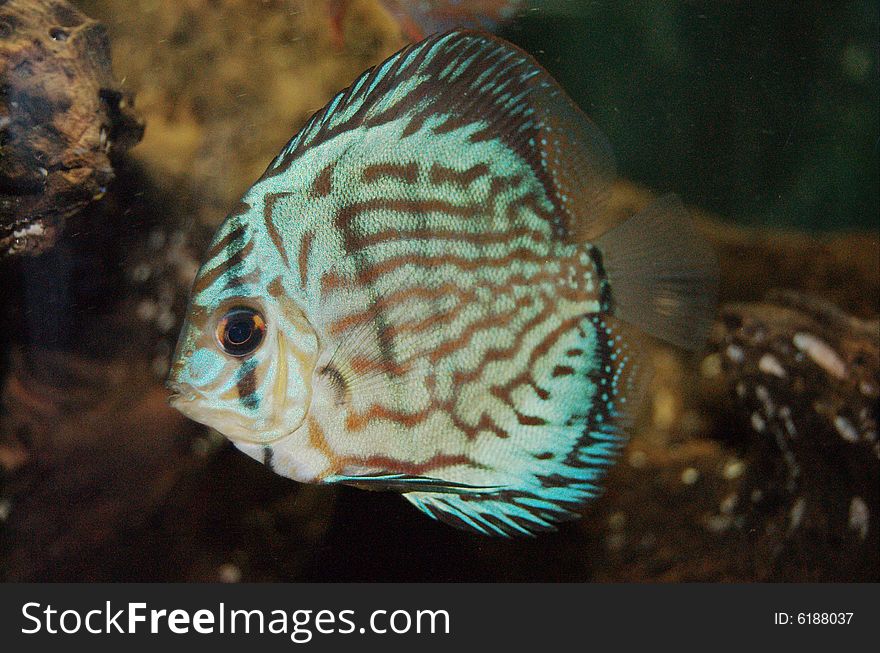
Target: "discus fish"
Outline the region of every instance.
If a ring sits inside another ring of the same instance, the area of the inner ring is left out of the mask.
[[[429,516],[487,535],[531,534],[577,516],[583,503],[600,493],[600,479],[623,445],[635,398],[639,330],[687,348],[701,347],[714,309],[715,260],[689,223],[680,201],[672,195],[620,225],[601,211],[615,172],[608,141],[533,58],[513,45],[489,35],[457,30],[409,46],[360,77],[308,121],[220,226],[196,280],[169,379],[175,408],[228,436],[239,449],[292,480],[398,491]]]

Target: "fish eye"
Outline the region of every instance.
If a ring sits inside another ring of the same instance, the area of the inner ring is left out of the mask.
[[[236,307],[229,310],[218,323],[216,334],[218,344],[224,352],[232,356],[241,357],[249,354],[256,350],[263,340],[266,330],[266,322],[260,313],[253,309],[245,307]]]

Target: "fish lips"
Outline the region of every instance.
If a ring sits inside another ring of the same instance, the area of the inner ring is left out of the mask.
[[[191,403],[197,400],[200,395],[194,389],[184,384],[170,380],[165,383],[165,388],[171,392],[168,398],[168,402],[171,406],[180,410],[182,404]]]
[[[302,425],[292,429],[284,427],[257,431],[246,419],[232,411],[217,408],[211,405],[209,398],[187,384],[169,380],[164,385],[172,394],[167,398],[170,405],[190,419],[216,430],[234,443],[251,444],[263,446],[275,443],[289,436]]]

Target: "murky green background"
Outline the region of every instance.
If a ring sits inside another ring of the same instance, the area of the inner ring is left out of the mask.
[[[820,230],[876,227],[878,223],[878,88],[878,3],[873,1],[829,2],[625,2],[559,0],[543,3],[544,11],[532,11],[503,33],[537,56],[608,135],[616,150],[622,175],[661,191],[676,191],[687,200],[737,221]]]

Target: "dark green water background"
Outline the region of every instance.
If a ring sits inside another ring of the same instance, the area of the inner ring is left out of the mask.
[[[689,201],[737,222],[820,230],[878,227],[878,169],[880,85],[878,81],[878,3],[873,1],[829,2],[626,2],[558,0],[531,4],[541,9],[530,11],[501,33],[536,55],[603,130],[614,144],[621,174],[661,192],[675,191]]]

